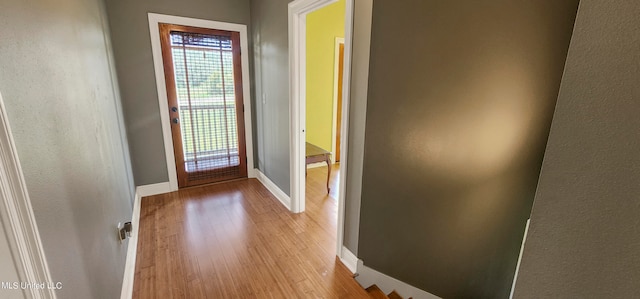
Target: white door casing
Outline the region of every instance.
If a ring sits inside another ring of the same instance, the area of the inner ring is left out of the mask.
[[[44,252],[24,178],[8,119],[2,96],[0,95],[0,214],[9,246],[20,282],[41,283],[53,283]],[[55,292],[48,288],[27,288],[23,291],[26,298],[56,298]]]
[[[289,3],[288,12],[289,59],[290,97],[290,186],[291,211],[295,213],[305,212],[305,164],[306,89],[306,14],[337,1],[338,0],[297,0]],[[336,247],[336,254],[342,259],[344,234],[345,191],[347,172],[348,140],[351,72],[353,24],[354,0],[346,0],[345,19],[345,34],[342,107],[341,149],[341,159],[338,204],[338,217]]]
[[[177,176],[170,121],[168,103],[160,38],[160,34],[158,24],[163,23],[229,31],[240,32],[241,61],[242,69],[243,97],[245,128],[247,167],[248,178],[256,178],[256,173],[254,168],[253,155],[253,140],[251,118],[252,113],[251,100],[251,85],[249,68],[247,27],[246,25],[166,15],[153,13],[149,13],[148,17],[157,90],[158,94],[158,102],[160,110],[165,154],[169,179],[170,191],[174,191],[178,190]]]

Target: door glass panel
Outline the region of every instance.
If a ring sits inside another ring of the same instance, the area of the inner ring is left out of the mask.
[[[240,164],[234,76],[234,56],[232,50],[234,46],[231,37],[185,32],[170,32],[170,39],[175,81],[175,87],[180,118],[180,128],[182,143],[184,167],[191,181],[216,176],[226,177],[234,174]]]

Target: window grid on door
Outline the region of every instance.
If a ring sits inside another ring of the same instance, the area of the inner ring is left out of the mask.
[[[182,145],[184,157],[184,166],[190,180],[197,180],[238,175],[240,162],[239,151],[235,93],[233,55],[232,50],[234,46],[231,37],[175,31],[170,33],[171,52],[173,60],[176,93],[181,124]]]

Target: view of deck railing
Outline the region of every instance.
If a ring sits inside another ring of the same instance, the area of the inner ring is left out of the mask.
[[[239,162],[238,155],[239,155],[236,122],[236,107],[235,102],[232,98],[227,100],[217,99],[211,99],[192,101],[191,105],[187,102],[181,102],[180,106],[181,126],[183,136],[188,136],[183,143],[184,158],[188,171],[222,168],[232,166],[237,166]]]

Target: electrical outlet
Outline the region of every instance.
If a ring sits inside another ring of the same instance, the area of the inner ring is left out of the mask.
[[[125,238],[126,240],[126,234],[124,230],[123,229],[123,224],[120,222],[118,222],[117,229],[117,235],[120,242],[121,244]]]
[[[117,232],[118,238],[121,243],[126,239],[131,237],[132,227],[132,226],[131,222],[127,222],[123,223],[119,222],[117,226]]]
[[[123,226],[123,229],[125,233],[127,238],[129,238],[131,237],[132,227],[132,223],[130,222],[125,222]]]

